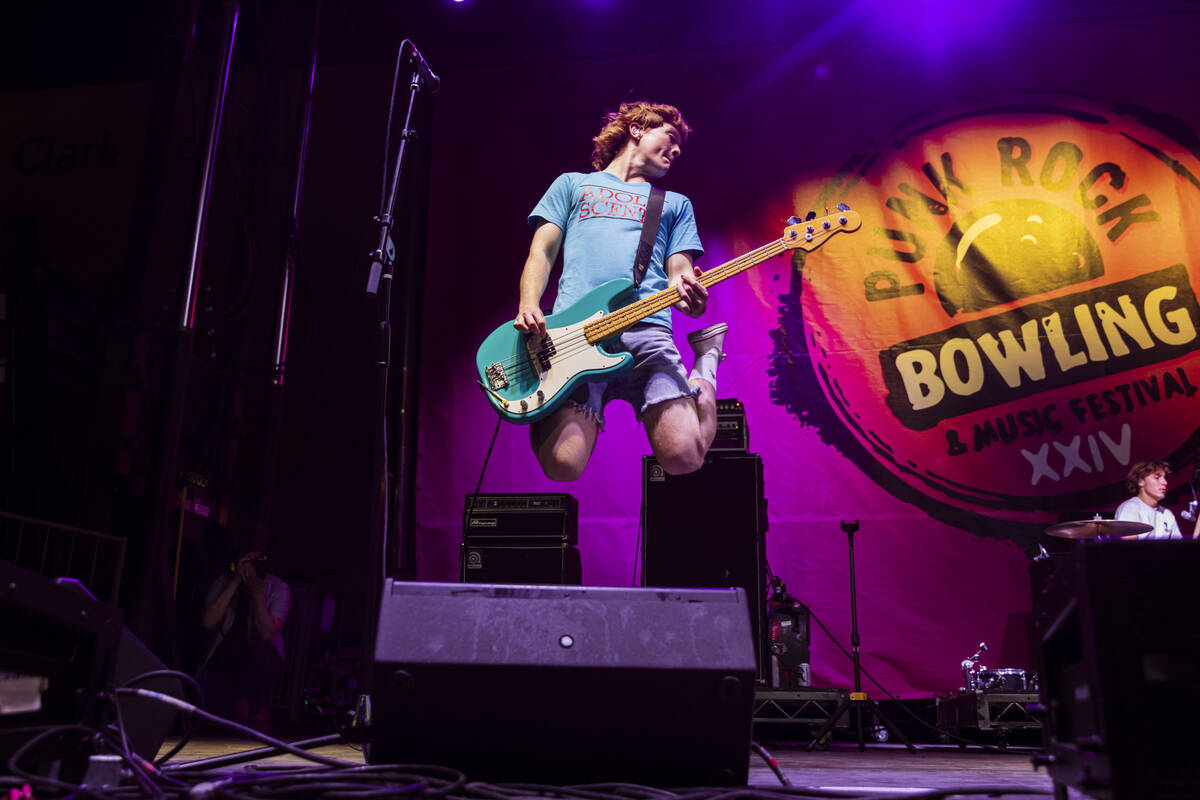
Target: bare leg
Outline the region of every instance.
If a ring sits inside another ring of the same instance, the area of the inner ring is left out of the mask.
[[[546,476],[555,481],[574,481],[581,476],[594,450],[599,430],[598,423],[588,412],[568,402],[549,416],[531,425],[530,432],[531,446]]]
[[[705,457],[715,437],[716,425],[715,390],[709,382],[701,379],[693,379],[692,383],[700,388],[698,396],[679,398],[654,405],[644,414],[644,422],[651,447],[659,463],[668,474],[683,474],[697,471],[703,466]]]

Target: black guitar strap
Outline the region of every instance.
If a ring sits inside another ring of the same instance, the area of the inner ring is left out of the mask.
[[[651,187],[644,218],[641,238],[637,249],[633,271],[633,278],[635,287],[640,286],[646,272],[653,253],[653,248],[658,229],[665,197],[665,193],[661,188]]]

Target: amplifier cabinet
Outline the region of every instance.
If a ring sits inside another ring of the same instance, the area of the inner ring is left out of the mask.
[[[582,585],[581,554],[576,547],[564,544],[520,544],[516,545],[495,543],[475,544],[464,542],[461,551],[460,581],[468,583]]]
[[[710,453],[720,453],[725,452],[746,454],[749,449],[749,436],[745,408],[741,401],[734,398],[716,400],[716,430],[714,440],[710,448]]]
[[[762,459],[757,455],[711,454],[699,471],[684,475],[668,475],[652,456],[643,458],[642,586],[667,587],[725,588],[738,587],[744,589],[749,606],[760,680],[767,679],[766,595],[765,542],[766,519]]]
[[[561,493],[525,493],[521,494],[466,495],[464,504],[463,541],[476,544],[497,541],[513,544],[520,542],[532,543],[576,545],[578,536],[578,502],[572,495]]]

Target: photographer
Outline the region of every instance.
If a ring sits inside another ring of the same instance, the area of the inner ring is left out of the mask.
[[[229,571],[219,576],[209,588],[200,622],[212,634],[196,675],[206,694],[208,710],[218,715],[244,722],[260,731],[269,728],[268,707],[272,685],[283,673],[284,647],[281,631],[288,612],[290,592],[286,583],[270,573],[266,556],[256,551],[241,553],[231,564]]]

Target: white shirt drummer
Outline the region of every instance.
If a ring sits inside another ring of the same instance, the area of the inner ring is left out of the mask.
[[[1133,521],[1151,525],[1152,529],[1147,532],[1121,537],[1125,539],[1150,540],[1183,539],[1173,511],[1161,504],[1167,492],[1167,477],[1171,471],[1166,462],[1148,461],[1134,464],[1126,480],[1126,488],[1137,493],[1119,505],[1113,515],[1116,520]],[[1194,539],[1200,527],[1200,518],[1192,535]]]

